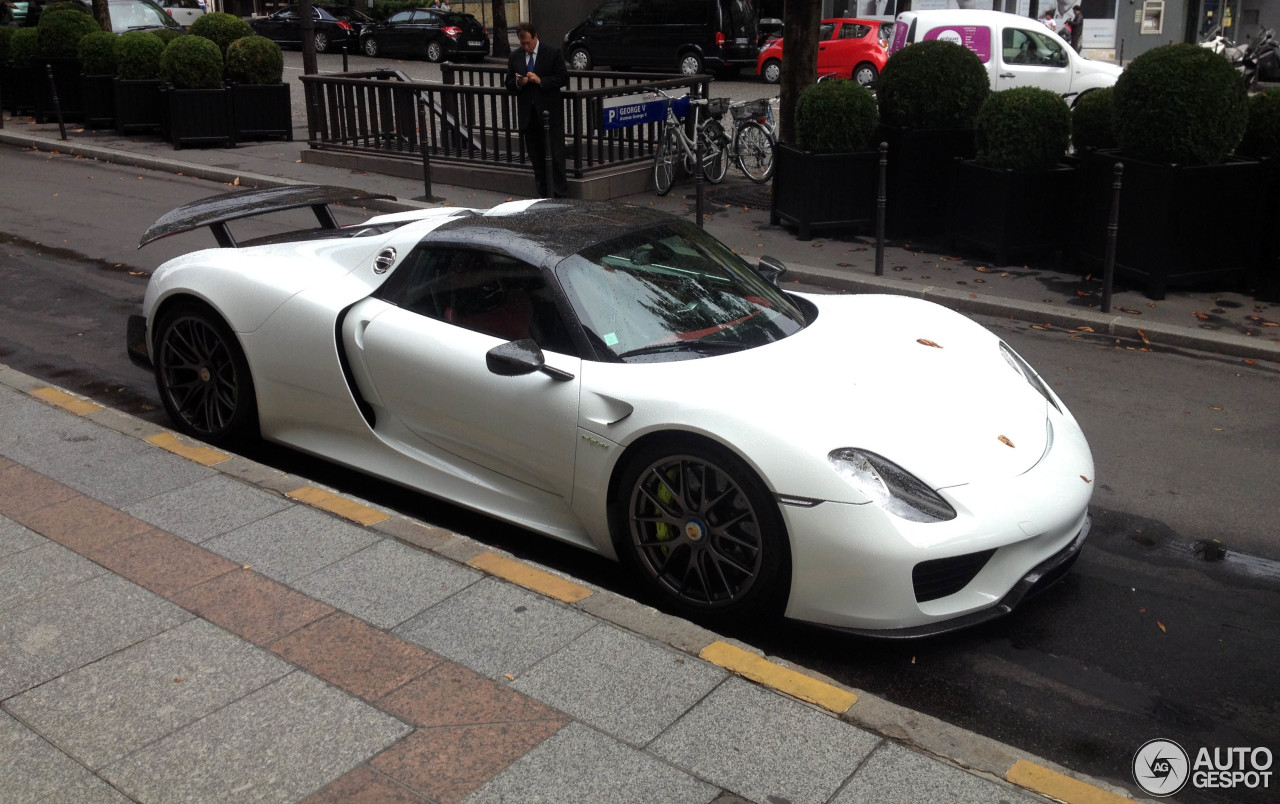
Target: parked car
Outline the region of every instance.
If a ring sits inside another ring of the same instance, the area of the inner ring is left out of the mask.
[[[784,266],[766,257],[754,266],[687,220],[646,207],[571,200],[519,200],[486,209],[434,208],[378,215],[356,226],[337,228],[325,205],[374,196],[345,188],[304,186],[219,194],[168,212],[143,235],[141,244],[208,225],[223,246],[187,253],[156,268],[126,331],[129,356],[153,371],[162,403],[177,429],[212,445],[262,437],[619,560],[669,608],[685,615],[737,620],[777,614],[863,633],[917,637],[998,618],[1066,573],[1088,537],[1095,464],[1080,426],[1040,376],[998,336],[959,314],[922,299],[878,294],[810,295],[778,282]],[[302,206],[315,208],[321,227],[234,244],[228,221]]]
[[[570,30],[564,37],[564,50],[570,70],[587,70],[600,66],[627,69],[676,70],[685,75],[699,74],[709,70],[728,74],[754,65],[758,44],[758,23],[754,0],[606,0],[586,20]]]
[[[25,0],[3,0],[0,4],[0,24],[5,24],[17,27],[21,27],[25,25],[28,12],[29,3]]]
[[[888,57],[886,46],[887,35],[881,35],[881,29],[892,29],[892,22],[844,18],[822,20],[819,30],[817,72],[819,76],[832,75],[842,78],[849,78],[864,86],[869,86],[875,82]],[[783,39],[776,39],[760,51],[756,64],[756,73],[768,83],[777,83],[780,77],[783,54]]]
[[[315,50],[318,54],[347,47],[349,51],[354,52],[360,47],[360,36],[365,27],[376,24],[373,19],[349,6],[327,5],[314,5],[313,10]],[[267,16],[248,20],[250,25],[257,34],[273,40],[282,45],[301,46],[302,39],[301,28],[302,19],[299,5],[290,5]]]
[[[205,13],[205,9],[198,0],[156,0],[172,18],[185,28],[190,27],[194,21]]]
[[[154,0],[109,0],[108,7],[113,33],[123,33],[128,31],[167,28],[183,31],[183,26],[169,15],[168,11]],[[86,6],[91,8],[91,0],[80,0]]]
[[[1123,69],[1110,63],[1091,60],[1076,52],[1068,43],[1037,20],[1009,13],[980,10],[947,9],[902,12],[897,18],[889,55],[915,42],[938,39],[964,45],[977,54],[988,70],[991,87],[995,91],[1024,86],[1033,86],[1057,92],[1073,104],[1079,96],[1091,90],[1114,85]]]
[[[460,58],[472,61],[479,61],[489,54],[490,45],[487,30],[474,16],[465,13],[418,8],[399,11],[383,22],[365,27],[360,36],[360,47],[367,56],[390,55],[424,56],[429,61],[438,62]]]

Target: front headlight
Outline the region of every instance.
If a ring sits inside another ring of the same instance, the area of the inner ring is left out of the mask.
[[[1061,413],[1061,408],[1047,385],[1023,358],[1002,341],[999,344],[1000,351],[1007,363],[1026,379],[1029,384],[1050,404]]]
[[[847,481],[892,514],[913,522],[936,522],[954,519],[957,513],[944,499],[920,480],[889,460],[871,452],[850,448],[843,448],[829,452],[828,459],[839,474]]]

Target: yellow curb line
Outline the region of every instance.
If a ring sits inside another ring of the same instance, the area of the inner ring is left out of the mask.
[[[844,713],[858,700],[857,695],[771,662],[750,652],[721,641],[716,641],[704,648],[698,656],[703,659],[748,679],[820,706],[838,714]]]
[[[1132,804],[1132,799],[1118,795],[1025,760],[1018,760],[1005,775],[1007,780],[1018,785],[1070,804],[1116,804],[1120,802]]]
[[[230,459],[230,455],[208,447],[193,446],[182,443],[173,433],[161,433],[149,437],[144,440],[167,451],[205,466],[217,465]]]
[[[83,416],[101,410],[102,406],[96,404],[55,388],[46,387],[32,390],[29,394],[74,414]]]
[[[391,515],[315,487],[306,486],[287,493],[287,497],[330,512],[363,525],[369,526],[389,519]]]
[[[584,599],[594,592],[590,589],[492,552],[486,552],[470,560],[468,565],[505,579],[523,587],[567,603],[575,603]]]

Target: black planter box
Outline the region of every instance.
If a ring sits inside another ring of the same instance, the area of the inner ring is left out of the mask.
[[[975,155],[975,131],[971,129],[906,129],[882,125],[879,130],[879,140],[888,143],[888,167],[886,228],[892,236],[923,235],[941,235],[945,230],[950,185],[955,159],[972,159]]]
[[[259,85],[235,84],[230,87],[233,125],[236,141],[282,138],[289,141],[293,140],[293,124],[290,100],[290,89],[288,84],[281,83],[273,85]]]
[[[1280,303],[1280,237],[1275,230],[1275,223],[1280,220],[1280,157],[1260,159],[1263,182],[1263,201],[1261,207],[1260,224],[1255,231],[1256,251],[1254,269],[1251,279],[1255,300]]]
[[[953,165],[947,225],[948,239],[960,246],[969,246],[994,256],[996,265],[1006,264],[1011,254],[1050,252],[1062,249],[1066,244],[1069,227],[1059,200],[1073,198],[1075,191],[1075,168],[1063,165],[1047,171],[1025,173],[986,167],[969,160],[956,160]]]
[[[820,154],[804,151],[784,143],[776,143],[774,156],[775,162],[771,207],[771,224],[795,226],[799,240],[809,240],[814,228],[863,227],[874,223],[879,161],[879,153],[875,151],[837,154]]]
[[[1260,228],[1264,188],[1259,162],[1233,158],[1220,165],[1191,167],[1152,163],[1127,157],[1109,149],[1084,154],[1079,169],[1081,196],[1078,266],[1097,275],[1103,266],[1113,194],[1114,164],[1123,163],[1115,262],[1115,276],[1143,287],[1146,295],[1153,300],[1163,299],[1169,287],[1235,284],[1248,278],[1256,262],[1256,240],[1248,236],[1235,236],[1222,230],[1216,202],[1229,192],[1232,231],[1253,232]]]
[[[167,102],[166,135],[175,149],[195,145],[214,145],[233,146],[235,142],[231,120],[230,93],[226,88],[208,89],[180,89],[169,87],[163,91]]]
[[[19,66],[7,64],[0,66],[0,101],[5,109],[15,116],[32,112],[34,108],[34,90],[32,84],[35,71],[30,65]]]
[[[88,128],[110,128],[115,126],[115,108],[114,75],[81,75],[82,96],[84,103],[84,122]]]
[[[126,79],[116,78],[114,82],[115,117],[115,127],[118,134],[123,135],[133,133],[159,131],[164,118],[164,111],[160,79]]]
[[[63,121],[80,121],[84,119],[84,105],[81,87],[81,62],[77,57],[41,57],[34,61],[34,73],[32,77],[35,102],[36,123],[57,122],[57,113],[48,76],[48,69],[52,68],[54,83]]]

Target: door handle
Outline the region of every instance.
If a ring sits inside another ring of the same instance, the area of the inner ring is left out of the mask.
[[[1001,78],[1016,78],[1015,74],[1011,73],[1000,73],[999,76]]]

